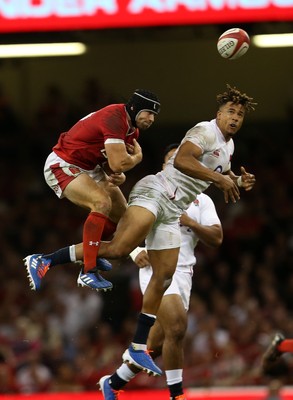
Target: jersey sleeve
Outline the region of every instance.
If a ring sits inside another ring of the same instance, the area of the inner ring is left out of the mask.
[[[221,226],[221,222],[219,218],[214,204],[210,197],[204,194],[202,194],[197,197],[199,201],[200,213],[200,222],[202,225],[209,226],[217,224]]]
[[[101,124],[104,137],[104,142],[111,143],[116,143],[121,141],[124,142],[126,135],[128,131],[129,127],[126,120],[125,114],[120,107],[113,107],[105,111],[101,117]]]
[[[201,148],[203,153],[208,151],[212,151],[214,148],[216,139],[215,134],[213,130],[209,129],[205,123],[200,123],[191,128],[186,134],[182,142],[183,143],[187,141],[189,141]]]

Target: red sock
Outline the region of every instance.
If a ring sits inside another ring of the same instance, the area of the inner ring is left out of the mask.
[[[117,224],[112,221],[108,219],[106,221],[102,235],[102,240],[109,240],[111,239],[113,235],[116,230],[117,226]]]
[[[293,339],[286,339],[284,340],[279,344],[278,349],[279,351],[284,352],[293,352]]]
[[[102,235],[107,218],[106,216],[97,212],[91,212],[88,216],[84,224],[83,231],[83,241],[84,263],[84,271],[85,273],[92,269],[96,266],[96,260],[99,250],[101,237]]]

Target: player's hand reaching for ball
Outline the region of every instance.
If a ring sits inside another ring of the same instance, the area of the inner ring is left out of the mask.
[[[241,170],[241,176],[237,179],[241,178],[240,179],[238,183],[238,186],[242,187],[246,191],[250,191],[253,187],[256,181],[255,176],[255,175],[248,173],[242,165]],[[240,186],[239,184],[240,182]]]

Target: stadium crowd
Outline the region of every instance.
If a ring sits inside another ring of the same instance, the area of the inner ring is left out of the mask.
[[[1,223],[0,264],[0,393],[71,392],[98,390],[96,384],[100,377],[113,371],[121,362],[120,356],[132,337],[141,303],[137,268],[130,260],[116,265],[106,276],[115,285],[112,292],[98,293],[85,288],[78,288],[76,282],[79,266],[74,264],[54,267],[59,270],[46,275],[41,291],[35,292],[30,290],[22,258],[39,248],[46,252],[80,241],[85,211],[78,209],[65,200],[60,202],[45,184],[42,171],[45,158],[61,132],[85,114],[115,100],[101,89],[96,81],[90,79],[85,85],[81,104],[73,106],[59,87],[51,86],[44,95],[44,101],[30,123],[24,122],[14,109],[3,90],[0,90],[0,145],[1,185],[0,208]],[[236,172],[238,155],[256,176],[257,183],[253,191],[248,194],[244,193],[237,204],[226,205],[218,191],[208,190],[215,203],[224,228],[224,242],[220,249],[209,249],[199,245],[196,251],[198,261],[194,276],[185,349],[184,387],[261,385],[267,384],[270,379],[280,378],[283,384],[293,384],[293,357],[289,354],[282,356],[283,363],[272,376],[264,376],[260,369],[260,360],[275,331],[281,331],[288,337],[293,337],[293,285],[292,260],[293,248],[292,203],[293,192],[292,129],[289,117],[285,122],[248,124],[242,128],[233,165]],[[124,187],[125,195],[141,174],[153,173],[154,157],[158,167],[162,161],[159,152],[155,155],[145,146],[143,166],[130,175]],[[127,387],[132,388],[165,387],[165,377],[152,378],[140,373]],[[162,147],[171,143],[168,134],[164,137],[162,128]],[[179,131],[176,141],[180,141],[189,125]]]

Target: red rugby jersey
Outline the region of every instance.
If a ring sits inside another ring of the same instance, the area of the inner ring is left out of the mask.
[[[67,162],[78,166],[87,170],[92,170],[98,165],[102,165],[106,160],[105,150],[104,145],[107,139],[120,139],[126,143],[133,144],[133,139],[137,139],[139,135],[139,130],[131,126],[127,118],[127,113],[124,104],[112,104],[101,109],[86,116],[80,120],[71,128],[66,132],[62,133],[59,138],[57,144],[53,147],[53,151],[60,157]]]

